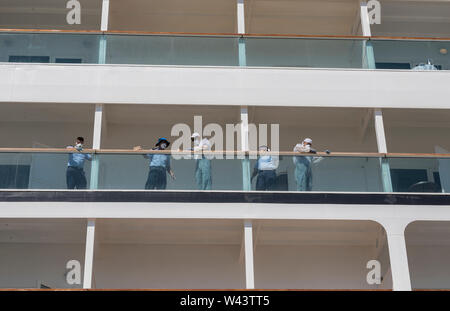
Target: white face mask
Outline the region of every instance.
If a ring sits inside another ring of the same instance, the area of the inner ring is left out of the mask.
[[[166,149],[167,148],[167,144],[166,143],[162,143],[161,145],[160,143],[160,148],[162,149]]]
[[[83,147],[83,144],[79,143],[78,142],[75,146],[75,148],[77,148],[78,149]]]

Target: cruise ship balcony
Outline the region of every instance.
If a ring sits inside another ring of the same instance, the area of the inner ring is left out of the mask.
[[[370,24],[368,4],[363,1],[302,0],[294,1],[256,0],[80,0],[82,23],[66,23],[67,8],[60,1],[2,0],[0,10],[0,288],[132,288],[351,289],[398,290],[450,288],[448,272],[450,220],[450,108],[449,104],[450,56],[450,2],[435,0],[410,1],[382,0],[382,24]],[[86,189],[68,189],[66,172],[69,158],[76,150],[66,148],[79,135],[86,139],[84,153],[93,156],[84,166]],[[150,155],[168,155],[174,175],[162,189],[146,190]],[[271,188],[261,190],[252,176],[259,157],[271,157],[276,164]],[[211,186],[206,189],[197,183],[195,172],[198,160],[211,158]],[[216,142],[211,151],[193,153],[189,138],[193,131]],[[293,153],[293,147],[307,137],[312,137],[316,154]],[[310,183],[305,186],[300,182],[298,163],[311,160]],[[166,137],[175,147],[166,151],[151,151],[159,137]],[[272,151],[258,152],[260,145],[267,145]],[[72,279],[74,269],[83,277]],[[184,130],[187,140],[179,141]]]
[[[143,155],[162,152],[151,151],[158,137],[167,137],[175,146],[165,153],[172,154],[171,166],[176,175],[176,180],[168,179],[167,190],[196,190],[197,186],[194,180],[195,163],[198,156],[190,151],[190,141],[186,142],[183,135],[190,137],[194,131],[215,138],[212,152],[204,156],[211,158],[212,190],[227,190],[242,191],[255,189],[256,180],[250,178],[258,156],[256,152],[260,145],[268,145],[277,161],[278,186],[272,190],[293,191],[298,189],[296,185],[294,160],[303,156],[292,152],[294,146],[306,137],[314,138],[314,147],[319,153],[314,157],[312,191],[421,192],[417,183],[426,182],[429,187],[428,191],[445,192],[450,191],[447,154],[450,147],[448,140],[450,111],[446,110],[422,109],[383,109],[385,131],[380,134],[371,109],[362,108],[248,107],[248,122],[255,130],[248,133],[251,142],[245,151],[241,143],[245,134],[241,129],[242,122],[239,108],[234,106],[172,105],[104,105],[100,119],[95,104],[70,104],[11,103],[0,105],[1,124],[0,155],[3,170],[1,188],[48,189],[66,189],[65,168],[70,151],[64,149],[77,136],[85,137],[88,149],[84,152],[93,154],[94,160],[85,164],[88,183],[95,181],[91,189],[120,189],[139,190],[144,189],[148,168],[148,161]],[[386,152],[380,150],[378,141],[381,134],[386,136]],[[91,165],[96,167],[95,176],[91,176]],[[389,175],[382,175],[383,169],[388,169]],[[142,146],[143,150],[132,150],[136,146]]]
[[[378,110],[358,108],[276,107],[247,106],[247,123],[267,126],[266,140],[242,149],[242,109],[234,106],[48,103],[2,103],[0,107],[1,122],[0,169],[0,210],[5,257],[12,262],[17,255],[43,263],[32,271],[20,268],[27,262],[4,263],[7,277],[1,287],[53,287],[117,288],[121,286],[141,288],[174,288],[178,286],[194,288],[265,288],[408,289],[447,288],[445,279],[425,279],[420,275],[430,264],[418,254],[428,243],[420,232],[421,224],[432,224],[424,229],[434,231],[433,222],[441,229],[449,219],[450,159],[448,154],[449,110],[421,109],[384,109],[381,115]],[[174,144],[181,132],[171,130],[174,125],[183,123],[189,134],[198,127],[205,132],[211,123],[220,128],[234,127],[231,136],[224,135],[222,146],[200,156],[211,156],[211,190],[199,190],[195,177],[195,166],[199,155],[184,146],[165,152],[150,150],[158,136],[165,136]],[[94,156],[85,166],[88,190],[66,190],[66,167],[70,151],[64,148],[78,135],[85,135],[87,148],[83,152]],[[167,189],[145,190],[149,162],[142,155],[169,153],[176,180],[167,179]],[[256,150],[261,142],[275,149],[259,156],[273,156],[277,160],[276,180],[272,188],[262,191],[256,189],[256,179],[250,178],[258,156]],[[48,258],[53,251],[64,254],[64,262],[58,263],[63,271],[69,257],[84,266],[84,283],[72,286],[64,282],[64,273],[49,267],[63,260],[62,255]],[[313,158],[311,189],[298,188],[294,159]],[[381,263],[383,282],[370,286],[363,277],[370,259]],[[305,136],[311,136],[318,151],[315,155],[300,154],[290,151]],[[228,271],[226,276],[218,274],[215,281],[203,281],[208,269]],[[407,253],[409,226],[416,229],[411,256]],[[187,265],[186,260],[192,264],[188,271],[170,274],[160,267],[164,261],[173,272]],[[446,252],[446,243],[431,247],[440,266],[440,252]],[[135,249],[142,251],[142,261],[135,261],[125,255]],[[130,276],[108,275],[117,268],[124,274],[131,264]],[[142,271],[161,271],[154,279],[138,273]],[[384,148],[392,152],[380,152],[382,133],[387,143]],[[272,140],[272,131],[279,132],[278,148]],[[14,271],[25,271],[22,278],[13,278]],[[125,256],[116,262],[112,260],[117,252]],[[170,255],[177,254],[184,260],[169,260]],[[335,270],[333,284],[325,280]],[[408,261],[418,264],[404,271]],[[225,253],[227,257],[217,261],[215,256]],[[142,145],[145,150],[133,150],[134,145]],[[297,259],[301,261],[302,270],[296,270]],[[367,234],[364,239],[356,241],[362,233]],[[292,269],[298,272],[286,277]],[[202,124],[195,124],[200,115]],[[312,272],[305,276],[303,269]],[[279,252],[279,258],[270,254]],[[40,251],[48,248],[48,254]]]
[[[297,37],[292,38],[240,36],[135,35],[113,34],[24,33],[19,32],[0,32],[0,102],[9,103],[37,102],[48,103],[188,105],[312,107],[416,108],[445,109],[449,106],[444,102],[448,95],[446,91],[450,77],[448,52],[450,43],[447,39],[433,40],[386,39],[367,37],[323,38]],[[433,94],[433,100],[429,100],[428,94]]]
[[[101,289],[144,288],[165,289],[188,288],[194,289],[229,288],[245,288],[246,253],[243,243],[242,221],[236,220],[118,219],[101,219],[96,221],[92,284],[92,288]],[[382,226],[371,221],[317,220],[254,220],[254,275],[256,288],[267,289],[354,289],[379,290],[392,288],[390,253],[386,233]],[[0,288],[54,288],[77,289],[83,285],[67,284],[68,269],[76,260],[83,272],[89,266],[85,266],[86,221],[79,219],[4,218],[0,220],[1,233],[0,237],[1,271]],[[450,255],[448,222],[419,221],[409,224],[405,233],[412,289],[449,289],[448,271],[445,267]],[[366,283],[367,263],[375,259],[380,263],[382,283],[378,285]]]

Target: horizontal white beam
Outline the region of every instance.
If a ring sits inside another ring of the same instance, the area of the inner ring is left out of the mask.
[[[115,202],[87,203],[81,202],[0,202],[0,218],[168,218],[205,219],[308,219],[363,220],[372,220],[385,223],[399,220],[406,222],[417,220],[442,221],[450,221],[450,206],[416,205],[388,205],[326,204],[310,204],[224,203],[216,203],[212,205],[208,203],[165,203]]]
[[[427,72],[394,70],[332,69],[264,68],[214,67],[135,66],[125,65],[84,65],[0,64],[0,102],[97,103],[145,104],[263,106],[353,107],[382,108],[408,108],[449,109],[450,87],[450,71],[441,71]],[[432,100],[428,94],[433,94]]]

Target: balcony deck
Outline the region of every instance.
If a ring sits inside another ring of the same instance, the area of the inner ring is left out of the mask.
[[[138,191],[120,190],[0,190],[0,202],[50,202],[105,203],[109,202],[136,203],[216,203],[287,204],[317,204],[358,205],[398,205],[419,206],[423,205],[450,206],[450,193],[395,193],[337,192],[309,192],[245,191],[202,191],[188,190],[184,191],[168,190],[161,191],[155,190],[144,190]]]

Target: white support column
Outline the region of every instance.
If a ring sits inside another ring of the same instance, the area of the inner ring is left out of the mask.
[[[88,219],[87,226],[85,252],[84,271],[83,288],[88,289],[92,288],[93,265],[94,254],[95,236],[95,219]]]
[[[245,21],[244,0],[237,0],[237,29],[239,34],[244,34],[245,32]]]
[[[104,105],[102,104],[96,104],[95,109],[94,123],[93,140],[93,149],[100,149],[101,145],[102,124],[103,118],[103,113]]]
[[[376,137],[378,149],[379,154],[380,153],[387,153],[387,147],[385,134],[384,123],[383,119],[382,110],[378,108],[377,107],[374,111],[375,127]]]
[[[389,253],[391,272],[392,276],[393,288],[394,291],[411,291],[411,285],[405,238],[405,229],[409,221],[392,221],[387,224],[383,224],[386,231]]]
[[[253,244],[253,234],[252,221],[247,219],[244,223],[244,237],[245,259],[245,265],[246,285],[246,289],[255,289],[254,280],[254,267]]]
[[[378,153],[387,153],[387,148],[382,110],[378,108],[374,110],[375,131],[378,149]],[[383,188],[383,192],[393,192],[392,183],[390,172],[390,168],[388,159],[384,158],[380,160],[381,172],[381,176]]]
[[[101,32],[106,31],[108,30],[109,18],[109,4],[110,6],[109,0],[103,0],[102,5],[101,26]],[[104,34],[102,34],[99,41],[99,46],[98,63],[101,64],[105,64],[106,62],[106,55],[107,43],[106,38]]]
[[[101,25],[101,31],[106,31],[108,30],[109,20],[109,9],[110,1],[108,0],[103,0],[102,4],[102,8]]]
[[[371,36],[370,20],[369,17],[367,3],[364,1],[360,3],[360,10],[361,24],[362,32],[363,36]]]
[[[101,138],[102,130],[103,114],[104,104],[96,104],[95,109],[94,123],[93,140],[93,149],[101,149]],[[98,187],[99,166],[98,155],[93,155],[92,163],[91,168],[90,189],[97,189]]]
[[[249,124],[248,119],[248,107],[246,106],[241,106],[240,111],[241,131],[241,150],[243,151],[247,151],[249,150],[248,133]]]
[[[241,121],[240,125],[241,127],[240,132],[241,138],[240,136],[241,151],[249,151],[249,136],[248,113],[248,107],[242,106],[240,110],[240,117]],[[243,191],[250,191],[251,189],[250,165],[250,161],[247,155],[242,161]]]
[[[244,0],[237,0],[237,29],[239,34],[245,34],[245,13]],[[239,66],[246,66],[246,50],[245,39],[243,38],[239,38],[238,43],[239,62]]]
[[[372,45],[370,41],[363,41],[363,68],[372,69],[376,69],[375,59],[374,52]],[[360,3],[360,21],[362,33],[363,37],[364,36],[370,37],[371,35],[370,18],[369,17],[367,3],[364,1]]]

